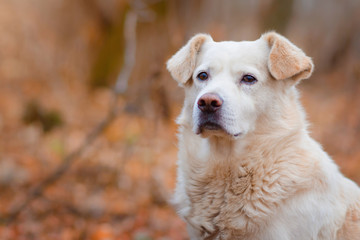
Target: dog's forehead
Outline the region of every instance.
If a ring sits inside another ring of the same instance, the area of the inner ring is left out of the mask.
[[[266,63],[267,56],[269,50],[265,42],[260,39],[254,41],[244,41],[238,42],[232,41],[212,42],[208,42],[204,44],[201,50],[201,54],[200,59],[201,62],[210,62],[214,61],[219,62],[224,62],[236,64],[257,64],[255,65]]]

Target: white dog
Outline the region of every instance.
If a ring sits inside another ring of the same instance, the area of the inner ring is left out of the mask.
[[[274,32],[268,32],[255,41],[231,42],[214,42],[209,35],[199,34],[195,36],[168,61],[167,67],[173,77],[185,90],[185,99],[182,112],[178,119],[180,125],[178,175],[174,201],[179,214],[186,222],[191,239],[249,239],[253,240],[318,239],[342,239],[353,240],[360,239],[360,191],[357,185],[343,176],[330,158],[308,134],[305,114],[298,100],[298,93],[295,86],[302,79],[309,78],[313,70],[312,60],[286,38]]]

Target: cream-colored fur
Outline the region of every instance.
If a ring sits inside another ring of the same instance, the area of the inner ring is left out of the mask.
[[[308,134],[304,111],[299,103],[296,85],[301,79],[310,77],[313,69],[313,62],[302,51],[281,35],[272,32],[264,34],[259,40],[248,42],[214,42],[210,36],[202,34],[195,36],[167,62],[167,66],[169,71],[185,90],[185,98],[183,110],[178,119],[180,127],[178,173],[177,184],[173,201],[180,215],[186,222],[191,239],[226,239],[279,240],[296,239],[351,240],[360,239],[360,192],[357,185],[343,176],[331,159]],[[214,93],[219,95],[223,101],[218,122],[222,129],[199,131],[199,120],[202,114],[197,105],[199,98],[207,93]],[[241,81],[245,73],[256,77],[257,83],[247,84]],[[206,81],[198,80],[196,76],[205,70],[210,76]]]

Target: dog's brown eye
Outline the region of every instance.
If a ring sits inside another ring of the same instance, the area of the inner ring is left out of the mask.
[[[250,75],[244,75],[241,81],[242,82],[246,83],[247,84],[253,84],[257,82],[257,79],[254,77]]]
[[[206,72],[202,72],[198,74],[197,77],[199,80],[204,81],[208,79],[208,74]]]

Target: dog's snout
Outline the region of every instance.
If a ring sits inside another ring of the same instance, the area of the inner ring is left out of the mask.
[[[198,108],[203,112],[209,112],[207,113],[216,112],[222,106],[223,102],[219,95],[218,95],[214,93],[207,93],[203,95],[202,95],[198,101],[197,104],[198,104]]]

